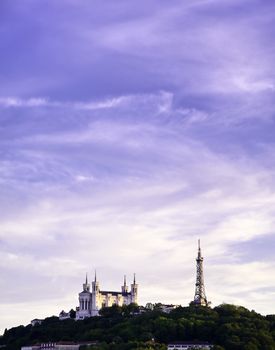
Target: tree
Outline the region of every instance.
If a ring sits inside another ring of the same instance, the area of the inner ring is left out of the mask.
[[[75,319],[76,317],[76,311],[72,309],[71,309],[69,313],[70,314],[70,318]]]

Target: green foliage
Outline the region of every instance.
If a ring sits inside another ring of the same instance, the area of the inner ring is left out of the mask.
[[[215,345],[214,350],[275,350],[275,315],[270,315],[265,317],[257,313],[238,306],[224,304],[212,309],[208,307],[180,307],[167,314],[161,312],[160,308],[155,307],[154,310],[137,315],[138,307],[134,304],[122,307],[114,306],[101,310],[101,316],[78,321],[71,319],[61,321],[56,317],[47,318],[41,325],[31,326],[20,326],[6,330],[0,340],[0,344],[7,344],[7,350],[17,350],[23,345],[52,341],[97,341],[98,346],[88,347],[83,347],[83,350],[129,350],[133,349],[162,350],[166,349],[166,343],[173,341],[186,341],[195,340],[206,341]]]

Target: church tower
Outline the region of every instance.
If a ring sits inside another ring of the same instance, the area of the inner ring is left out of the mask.
[[[134,277],[133,284],[131,284],[131,303],[136,303],[137,305],[138,289],[138,284],[136,284],[136,276],[134,273]]]
[[[77,319],[83,319],[89,317],[90,317],[91,309],[90,287],[90,285],[88,282],[88,277],[86,273],[86,279],[84,285],[83,283],[83,288],[82,292],[79,293],[79,308],[77,312]]]
[[[124,275],[124,283],[122,287],[121,288],[123,296],[124,295],[128,293],[128,287],[126,283],[126,275]]]
[[[203,258],[201,252],[200,244],[200,240],[198,240],[198,255],[196,261],[196,279],[195,292],[194,301],[190,303],[197,306],[209,306],[210,304],[207,300],[205,292],[204,280],[203,269]]]
[[[98,312],[101,307],[100,302],[100,293],[99,282],[97,281],[97,277],[96,272],[95,270],[95,277],[93,282],[92,283],[92,297],[91,314],[92,316],[96,316],[99,314]]]
[[[83,291],[89,292],[90,290],[90,284],[88,284],[88,277],[86,272],[86,276],[85,283],[83,285]]]

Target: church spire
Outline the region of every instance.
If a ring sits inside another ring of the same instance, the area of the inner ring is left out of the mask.
[[[128,289],[126,281],[126,275],[124,275],[124,280],[123,284],[121,288],[122,289],[122,293],[128,293]]]
[[[94,281],[92,283],[92,292],[94,293],[98,293],[100,289],[99,288],[99,282],[97,280],[97,273],[95,269]]]
[[[133,303],[137,304],[137,299],[138,289],[138,285],[136,283],[136,274],[134,273],[133,285],[132,283],[131,286],[131,303]]]
[[[88,275],[86,271],[86,275],[85,282],[83,285],[83,291],[87,291],[86,292],[90,290],[90,286],[88,282]]]

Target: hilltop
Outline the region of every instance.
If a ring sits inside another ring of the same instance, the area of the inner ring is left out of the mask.
[[[20,326],[5,330],[4,334],[0,339],[0,344],[6,344],[6,350],[17,350],[23,345],[52,341],[97,341],[98,345],[92,348],[96,350],[117,350],[146,349],[165,350],[168,342],[175,341],[195,340],[206,341],[215,345],[215,350],[270,350],[275,349],[275,315],[262,316],[254,311],[249,311],[245,307],[223,304],[212,309],[208,307],[178,307],[168,314],[156,309],[139,314],[133,313],[133,306],[119,307],[115,305],[110,308],[102,309],[101,316],[93,317],[78,322],[72,319],[61,321],[56,317],[50,317],[44,320],[42,324],[33,326]]]

